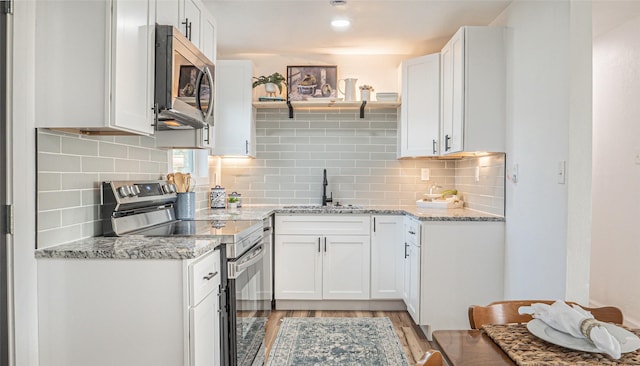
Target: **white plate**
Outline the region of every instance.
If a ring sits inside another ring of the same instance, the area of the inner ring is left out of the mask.
[[[585,338],[577,338],[548,326],[546,323],[539,319],[533,319],[527,323],[527,329],[534,335],[548,342],[570,349],[588,352],[601,353],[603,352],[596,348],[592,342]],[[627,330],[610,323],[601,323],[611,335],[617,339],[620,343],[622,353],[632,352],[640,348],[640,338]]]

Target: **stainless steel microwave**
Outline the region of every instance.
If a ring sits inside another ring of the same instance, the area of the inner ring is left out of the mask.
[[[214,98],[215,90],[214,85],[215,65],[203,53],[175,28],[169,25],[156,25],[155,70],[155,96],[156,130],[197,129],[213,126],[214,112]]]

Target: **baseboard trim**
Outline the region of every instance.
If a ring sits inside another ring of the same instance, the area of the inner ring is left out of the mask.
[[[276,300],[275,310],[298,310],[351,311],[406,311],[406,306],[402,300]]]

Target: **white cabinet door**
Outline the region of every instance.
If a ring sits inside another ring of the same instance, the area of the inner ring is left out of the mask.
[[[420,324],[419,317],[419,310],[420,292],[421,288],[420,283],[420,247],[410,244],[407,248],[409,270],[408,270],[409,282],[407,292],[407,298],[406,302],[407,310],[416,323],[416,324]]]
[[[217,54],[217,27],[216,23],[215,18],[211,16],[207,13],[204,13],[204,17],[202,23],[201,47],[201,51],[212,61],[216,64]]]
[[[323,299],[369,299],[370,269],[370,249],[369,236],[345,236],[327,236],[323,238]]]
[[[442,59],[442,138],[442,153],[445,154],[462,151],[463,126],[464,80],[463,68],[464,58],[463,50],[464,42],[464,32],[465,28],[461,28],[449,41],[441,51]]]
[[[215,116],[215,145],[212,150],[214,155],[241,156],[248,156],[255,157],[255,109],[252,105],[253,92],[252,88],[253,66],[252,62],[247,60],[221,60],[216,63],[215,78],[216,99]]]
[[[129,130],[152,134],[154,130],[153,123],[153,114],[150,107],[154,102],[153,87],[155,40],[154,23],[149,19],[155,19],[155,5],[153,1],[116,1],[113,7],[114,16],[113,29],[115,33],[115,41],[112,47],[112,71],[113,75],[111,91],[111,121],[113,125]]]
[[[201,50],[201,30],[203,14],[203,4],[196,0],[184,0],[184,17],[181,31],[185,31],[187,38]]]
[[[431,339],[431,332],[440,329],[462,329],[468,326],[467,308],[471,304],[485,304],[504,299],[504,222],[442,222],[432,221],[423,224],[422,268],[421,277],[420,324],[428,327],[427,337]]]
[[[380,215],[372,217],[371,248],[371,298],[376,299],[401,299],[403,290],[403,274],[404,252],[403,227],[403,216],[392,216]]]
[[[157,0],[156,7],[156,23],[160,25],[171,25],[179,30],[184,31],[184,26],[181,30],[181,17],[183,9],[183,0]]]
[[[399,152],[398,157],[434,156],[438,155],[440,116],[440,54],[434,54],[403,61],[402,66],[402,101],[400,118],[399,143],[398,141]]]
[[[499,27],[466,26],[459,29],[441,51],[441,94],[442,98],[441,107],[442,111],[441,124],[441,156],[462,151],[469,152],[481,151],[502,152],[505,148],[505,78],[504,29]]]
[[[220,326],[218,308],[218,299],[217,292],[212,292],[200,303],[196,306],[190,309],[190,366],[203,366],[220,365]]]
[[[36,127],[73,129],[81,131],[117,131],[148,135],[153,133],[153,94],[155,41],[154,36],[155,0],[137,1],[113,1],[67,2],[57,1],[36,3],[36,49],[35,78],[38,82],[36,89]]]
[[[274,268],[275,288],[275,299],[322,299],[322,257],[321,252],[322,238],[319,236],[303,235],[275,235],[275,252],[276,254]]]

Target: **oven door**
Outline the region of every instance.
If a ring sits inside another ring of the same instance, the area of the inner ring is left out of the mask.
[[[229,259],[228,266],[229,290],[229,331],[231,359],[231,366],[250,366],[264,357],[264,350],[263,345],[265,337],[265,328],[271,307],[270,296],[265,296],[269,291],[265,287],[269,269],[269,260],[270,250],[261,240],[238,259]]]

